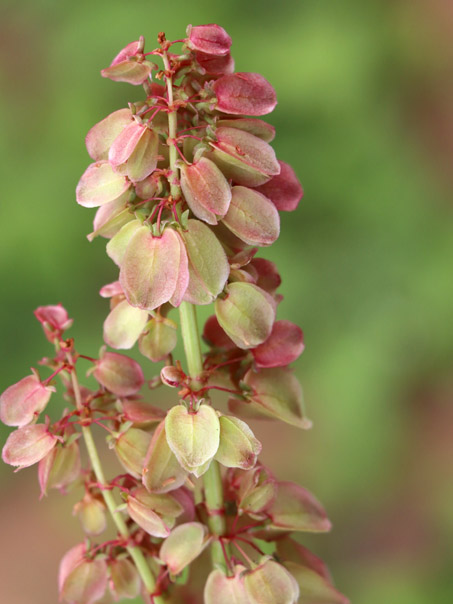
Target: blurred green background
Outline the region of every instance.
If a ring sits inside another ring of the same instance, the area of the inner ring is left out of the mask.
[[[116,278],[113,264],[104,253],[104,240],[86,241],[94,212],[76,206],[73,189],[89,161],[84,145],[85,132],[108,113],[141,96],[140,90],[100,78],[99,72],[125,44],[144,33],[151,50],[161,29],[172,39],[184,36],[186,24],[219,23],[232,35],[236,70],[260,72],[275,85],[280,103],[268,120],[278,128],[275,146],[278,156],[293,165],[307,191],[297,213],[282,216],[282,238],[262,255],[277,261],[284,279],[279,317],[297,321],[305,331],[307,349],[297,364],[314,429],[306,434],[287,427],[262,424],[254,428],[264,444],[264,459],[279,477],[299,481],[323,500],[335,527],[331,534],[303,540],[328,562],[339,588],[356,603],[447,604],[453,602],[452,407],[453,381],[452,228],[453,76],[453,6],[449,0],[296,0],[156,1],[80,0],[74,3],[45,0],[2,1],[0,9],[0,136],[1,194],[0,280],[2,289],[0,322],[1,354],[0,391],[24,376],[50,350],[31,311],[39,305],[62,302],[76,321],[71,332],[81,353],[97,354],[108,304],[96,294],[101,285]],[[15,604],[49,604],[57,601],[56,570],[60,556],[82,537],[77,522],[70,515],[74,497],[62,498],[55,494],[38,504],[38,487],[34,468],[14,476],[11,468],[0,467],[0,513],[0,601]],[[9,430],[0,430],[2,445]]]

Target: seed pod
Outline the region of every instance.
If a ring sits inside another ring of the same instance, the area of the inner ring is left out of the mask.
[[[118,396],[129,396],[137,393],[141,388],[144,383],[144,377],[143,372],[139,364],[134,360],[122,354],[111,352],[105,352],[100,359],[96,361],[93,373],[96,380],[109,391]]]
[[[113,142],[123,129],[131,123],[132,117],[130,109],[125,108],[116,111],[110,114],[91,128],[88,133],[85,140],[87,150],[91,158],[95,161],[107,160],[109,150]]]
[[[181,370],[174,366],[169,366],[167,365],[162,368],[160,373],[161,381],[166,385],[170,387],[176,388],[180,386],[183,381],[185,377],[184,373]]]
[[[240,479],[238,493],[238,506],[241,511],[255,517],[259,517],[269,509],[276,496],[277,490],[277,482],[267,469],[262,466],[260,466],[251,471],[238,473]]]
[[[256,281],[256,285],[273,296],[281,283],[281,278],[276,266],[273,262],[264,258],[253,258],[250,263],[245,269],[255,275]]]
[[[235,417],[222,415],[219,419],[220,427],[220,443],[215,458],[218,462],[227,467],[235,467],[248,470],[254,467],[258,456],[261,451],[262,447],[261,443],[256,439],[252,431],[246,423]]]
[[[140,577],[134,564],[129,560],[125,558],[119,558],[109,560],[108,565],[110,577],[110,586],[116,600],[131,599],[138,597],[140,593],[141,583]]]
[[[122,227],[133,219],[133,217],[127,205],[131,193],[129,189],[119,197],[113,201],[100,206],[96,212],[93,222],[93,232],[87,235],[87,238],[90,242],[98,236],[109,238],[113,237]]]
[[[182,524],[175,528],[163,543],[161,547],[159,556],[162,562],[168,567],[169,571],[172,575],[177,575],[196,558],[199,556],[210,540],[206,536],[207,531],[205,526],[197,522]]]
[[[250,388],[251,392],[247,397],[262,413],[303,429],[309,429],[312,424],[304,415],[302,389],[298,380],[289,368],[270,368],[255,372],[249,369],[244,378],[244,384]]]
[[[130,185],[129,179],[113,171],[112,166],[106,161],[100,161],[89,165],[79,181],[76,190],[76,199],[79,204],[85,207],[97,207],[115,200],[119,198],[122,194],[126,192]]]
[[[55,338],[59,337],[63,332],[71,327],[73,320],[69,318],[67,311],[61,304],[56,305],[51,305],[38,307],[33,313],[42,326],[47,339],[51,342],[53,342]]]
[[[41,496],[46,495],[49,488],[64,489],[73,483],[79,477],[81,469],[80,450],[77,442],[72,442],[70,445],[58,443],[39,463],[38,468],[38,477],[41,490]]]
[[[275,308],[268,294],[254,284],[237,282],[229,284],[226,288],[226,297],[217,299],[215,303],[215,313],[220,325],[231,339],[239,348],[246,349],[255,347],[267,339],[270,335],[275,316]]]
[[[126,82],[135,85],[141,85],[147,80],[151,72],[152,64],[143,59],[143,40],[139,40],[130,43],[123,49],[118,54],[113,60],[110,66],[101,71],[101,75],[114,81]],[[141,54],[139,61],[135,60],[131,60],[131,58]]]
[[[114,449],[121,464],[131,475],[137,478],[141,478],[142,473],[145,462],[145,458],[151,441],[151,435],[147,432],[138,428],[130,428],[119,435],[114,444]]]
[[[221,171],[213,162],[203,157],[189,166],[184,163],[181,167],[181,187],[187,203],[194,214],[199,218],[209,224],[216,225],[218,217],[223,217],[227,213],[231,198],[231,189],[226,179]]]
[[[233,180],[236,184],[251,187],[256,187],[266,182],[272,177],[280,173],[280,166],[275,156],[275,152],[270,145],[260,138],[248,132],[234,128],[222,127],[216,130],[216,142],[211,143],[213,150],[210,157],[222,171],[226,178]]]
[[[106,249],[108,256],[120,267],[125,253],[125,252],[130,241],[135,234],[142,226],[139,220],[134,219],[128,222],[115,234],[107,244]]]
[[[137,182],[142,181],[152,173],[156,169],[158,158],[158,151],[159,139],[157,133],[146,125],[133,121],[121,131],[112,144],[110,148],[108,158],[110,163],[117,172],[128,177],[133,182]]]
[[[204,600],[205,604],[251,604],[245,591],[244,583],[241,574],[245,569],[243,566],[236,566],[234,576],[226,576],[221,570],[217,569],[213,570],[209,575],[204,590]]]
[[[135,427],[147,427],[154,423],[159,423],[165,416],[165,412],[159,408],[155,407],[144,401],[126,399],[121,402],[121,404],[123,415],[125,420],[133,423]]]
[[[143,331],[148,321],[148,311],[137,308],[130,305],[127,300],[123,300],[112,309],[104,322],[103,329],[104,341],[113,348],[118,349],[128,349],[132,348]]]
[[[263,195],[249,188],[241,186],[236,186],[232,188],[232,196],[228,211],[222,220],[226,227],[246,243],[255,246],[269,246],[278,238],[280,230],[280,222],[278,213],[274,205]]]
[[[213,408],[206,404],[202,404],[196,412],[189,412],[184,405],[178,405],[169,410],[165,422],[165,428],[168,444],[180,463],[188,472],[192,472],[198,477],[208,469],[209,463],[216,453],[219,446],[220,428],[219,418]]]
[[[86,550],[84,543],[71,549],[63,558],[60,564],[59,579],[59,589],[60,599],[68,604],[92,604],[104,596],[107,586],[107,566],[105,560],[89,560],[85,558]]]
[[[221,127],[236,128],[247,132],[269,143],[275,138],[275,127],[263,120],[252,118],[232,118],[228,119],[220,119],[217,123],[217,127]]]
[[[217,76],[229,74],[234,72],[235,63],[233,58],[230,53],[220,57],[200,52],[195,52],[195,58],[197,62],[204,70],[207,75],[215,75]]]
[[[186,44],[191,49],[212,55],[219,56],[228,55],[232,42],[231,38],[223,28],[215,24],[208,24],[206,25],[195,26],[189,25],[186,30],[187,36]]]
[[[223,289],[227,280],[230,269],[226,255],[220,243],[214,233],[203,223],[197,220],[189,220],[187,230],[182,234],[187,249],[189,274],[189,281],[184,299],[193,304],[203,305],[212,303]]]
[[[233,350],[237,348],[233,341],[229,338],[225,332],[221,327],[215,315],[211,315],[206,321],[203,332],[203,338],[211,347],[220,348],[227,350]]]
[[[259,74],[253,73],[237,73],[223,76],[214,82],[213,88],[217,101],[216,110],[229,114],[259,116],[265,115],[273,111],[277,103],[275,90],[267,80]]]
[[[166,228],[160,237],[154,237],[148,227],[142,226],[135,233],[130,240],[121,263],[120,281],[127,299],[130,304],[146,310],[152,310],[173,299],[173,303],[178,302],[189,277],[186,252],[180,238],[176,231],[170,228]]]
[[[158,318],[152,318],[147,324],[144,332],[139,339],[139,349],[142,354],[153,362],[157,362],[162,360],[170,354],[177,344],[177,326],[172,320],[160,317]]]
[[[304,193],[303,189],[292,167],[283,161],[279,161],[280,169],[280,174],[276,175],[272,179],[255,189],[263,194],[273,202],[278,211],[292,211],[296,209]]]
[[[331,524],[322,505],[317,500],[309,491],[294,483],[290,482],[278,482],[278,489],[277,496],[270,507],[267,512],[272,521],[272,527],[279,528],[285,530],[311,532],[328,532],[331,528]]]
[[[5,463],[20,468],[28,467],[38,462],[46,456],[58,442],[57,437],[48,432],[48,426],[44,424],[36,424],[19,428],[10,434],[2,450],[2,458]]]
[[[97,498],[87,493],[80,502],[76,503],[72,513],[78,515],[80,521],[84,532],[88,535],[96,536],[102,533],[106,529],[107,523],[104,503]]]
[[[257,568],[250,572],[245,574],[244,579],[245,591],[250,600],[251,604],[293,604],[297,603],[299,596],[299,588],[297,583],[293,576],[280,564],[271,559],[267,558]]]
[[[36,420],[38,416],[46,407],[53,391],[55,393],[55,388],[51,386],[45,386],[35,373],[22,379],[5,390],[0,397],[0,419],[5,425],[21,427],[25,426]]]
[[[163,420],[156,429],[154,433],[147,453],[143,470],[142,482],[149,492],[159,493],[163,493],[175,490],[183,485],[187,476],[187,472],[182,468],[175,455],[168,445],[165,429],[165,423]]]
[[[155,494],[149,493],[145,488],[141,487],[128,496],[127,503],[127,509],[130,516],[139,526],[149,534],[155,537],[164,538],[168,536],[175,523],[175,519],[183,512],[182,506],[168,494]]]
[[[267,340],[251,351],[255,360],[255,363],[258,368],[282,367],[288,365],[293,362],[300,356],[304,349],[303,331],[291,321],[281,320],[274,323],[271,334]]]

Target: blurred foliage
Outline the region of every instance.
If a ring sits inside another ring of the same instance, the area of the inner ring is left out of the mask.
[[[31,312],[39,305],[62,302],[76,321],[71,333],[84,354],[97,354],[108,304],[96,294],[101,286],[115,278],[115,268],[105,254],[103,240],[89,244],[84,235],[91,230],[92,213],[74,203],[74,187],[89,161],[84,146],[84,134],[96,122],[130,100],[141,99],[141,90],[102,79],[98,73],[125,44],[144,33],[151,49],[160,29],[173,39],[182,37],[187,24],[219,22],[232,36],[237,71],[260,71],[276,88],[280,103],[269,121],[277,127],[276,149],[280,158],[293,164],[305,187],[306,196],[297,213],[283,216],[281,240],[262,254],[278,262],[282,275],[284,300],[278,314],[302,325],[308,346],[297,368],[305,387],[308,410],[316,425],[308,435],[283,426],[277,443],[274,427],[256,425],[264,444],[265,459],[278,475],[298,481],[317,493],[327,507],[335,527],[331,536],[303,540],[329,562],[340,589],[358,603],[445,604],[453,600],[451,548],[446,546],[453,533],[451,505],[451,435],[446,427],[451,419],[453,292],[451,269],[453,254],[450,151],[453,144],[452,86],[451,82],[453,13],[442,0],[393,1],[243,0],[162,3],[154,0],[57,2],[50,0],[3,1],[0,11],[0,160],[3,167],[0,252],[2,370],[0,390],[26,375],[29,367],[50,351]],[[31,470],[14,481],[10,469],[1,468],[3,506],[13,506],[16,481],[30,481]],[[0,583],[0,599],[21,604],[22,584],[10,593],[4,577]],[[56,586],[47,584],[40,601],[32,591],[35,604],[56,600]],[[66,523],[63,513],[51,517],[55,531],[62,532]],[[57,558],[74,541],[77,527],[71,527]],[[42,556],[40,544],[34,546],[34,556]],[[2,556],[12,564],[6,544]],[[7,524],[22,522],[8,517]]]

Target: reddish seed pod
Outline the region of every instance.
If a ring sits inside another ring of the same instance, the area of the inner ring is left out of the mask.
[[[5,425],[18,427],[25,426],[35,420],[38,416],[46,407],[51,395],[55,391],[54,387],[43,385],[35,373],[24,378],[17,383],[7,388],[0,397],[0,419]]]
[[[271,367],[282,367],[288,365],[293,362],[300,356],[304,349],[303,331],[291,321],[281,320],[274,323],[271,334],[267,340],[256,348],[252,349],[252,353],[254,357],[256,366],[260,368]]]
[[[97,381],[108,390],[118,396],[129,396],[137,393],[141,388],[144,383],[144,379],[143,372],[139,364],[134,360],[126,356],[117,353],[109,352],[105,352],[101,358],[96,362],[93,374]]]
[[[303,189],[292,167],[283,161],[279,161],[280,168],[280,174],[275,176],[267,182],[257,187],[256,190],[260,192],[273,202],[278,211],[294,211],[297,207],[304,194]]]
[[[45,335],[50,342],[53,342],[55,338],[59,337],[63,332],[72,326],[73,320],[69,318],[67,311],[60,303],[56,305],[51,305],[38,307],[34,312],[34,315],[43,327]]]
[[[253,73],[236,73],[223,76],[214,82],[213,89],[217,99],[217,110],[227,114],[260,116],[265,115],[273,111],[277,103],[275,90],[267,80],[259,74]]]
[[[208,24],[206,25],[195,26],[189,25],[186,31],[188,37],[186,43],[191,49],[211,55],[220,56],[228,55],[232,42],[231,38],[223,28],[215,24]]]

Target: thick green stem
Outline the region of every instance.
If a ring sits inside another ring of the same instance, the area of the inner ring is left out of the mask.
[[[195,383],[203,371],[203,364],[200,341],[197,323],[195,306],[184,301],[180,306],[180,318],[182,335],[189,374]],[[220,537],[226,533],[226,527],[224,512],[223,487],[218,463],[213,460],[208,470],[203,477],[206,507],[209,515],[209,527],[213,535]],[[166,72],[166,80],[169,109],[168,113],[169,135],[169,166],[172,174],[170,184],[172,196],[177,200],[180,195],[180,190],[178,177],[176,141],[177,133],[177,111],[174,107],[173,84],[170,61],[166,52],[163,52],[163,60]],[[214,540],[211,551],[213,564],[228,569],[224,555],[228,556],[228,545],[225,545],[225,555],[220,540]]]
[[[125,547],[134,562],[146,589],[149,594],[155,593],[156,588],[156,582],[151,569],[143,553],[139,547],[129,544]],[[107,485],[99,455],[94,440],[91,430],[89,426],[82,426],[82,433],[85,443],[92,468],[96,477],[97,482],[101,485]],[[102,494],[107,508],[119,533],[126,541],[130,541],[130,534],[124,519],[121,513],[116,510],[118,506],[110,490],[102,489]],[[77,409],[83,409],[79,383],[75,369],[71,369],[71,377]],[[160,596],[156,596],[152,599],[154,604],[164,604],[165,600]],[[67,356],[70,366],[74,368],[73,359],[69,353]]]

